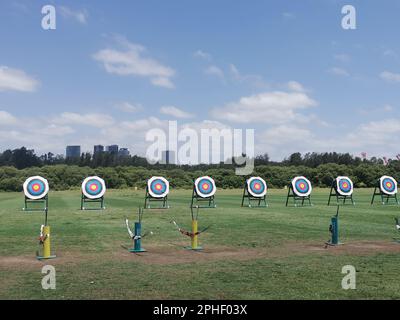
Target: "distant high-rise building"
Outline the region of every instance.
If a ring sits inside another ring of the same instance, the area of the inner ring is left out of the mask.
[[[161,164],[176,164],[175,157],[175,152],[167,150],[165,151],[163,151],[162,154]]]
[[[129,156],[130,154],[129,149],[127,148],[120,148],[118,153],[120,157],[121,156]]]
[[[119,146],[117,145],[111,145],[106,147],[106,151],[113,154],[118,154],[119,148]]]
[[[66,158],[79,158],[81,155],[81,146],[67,146],[66,149]]]
[[[104,152],[104,146],[102,145],[95,145],[94,148],[94,155],[96,155],[96,154]]]

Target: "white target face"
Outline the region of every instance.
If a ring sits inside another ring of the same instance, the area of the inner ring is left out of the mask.
[[[153,177],[149,179],[147,183],[148,191],[151,196],[155,198],[163,198],[167,196],[169,192],[169,181],[167,180],[163,177]]]
[[[382,193],[389,195],[393,195],[397,194],[398,189],[397,188],[397,182],[393,177],[387,176],[382,176],[380,179],[380,189]]]
[[[265,196],[267,192],[267,185],[265,181],[265,180],[260,177],[252,177],[247,180],[247,187],[248,193],[252,195],[254,197],[260,197],[260,198]]]
[[[105,192],[106,192],[106,188],[104,180],[96,176],[92,176],[85,179],[82,184],[82,193],[89,199],[98,199],[104,196]]]
[[[43,198],[48,194],[49,190],[49,188],[48,181],[42,177],[38,176],[28,178],[24,183],[23,186],[24,193],[26,197],[32,200],[38,200]]]
[[[312,187],[311,183],[308,179],[303,176],[298,176],[300,177],[295,177],[292,181],[293,192],[298,196],[301,197],[306,197],[310,195],[312,191]]]
[[[199,196],[203,198],[207,198],[212,196],[215,194],[216,190],[215,182],[211,177],[207,176],[203,176],[196,179],[195,184],[195,188],[196,192]]]
[[[344,176],[340,176],[336,178],[336,189],[339,194],[343,196],[348,196],[352,195],[354,189],[352,180],[348,177]]]

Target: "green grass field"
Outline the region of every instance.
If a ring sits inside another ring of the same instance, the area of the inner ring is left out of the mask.
[[[43,290],[41,284],[43,263],[35,260],[35,252],[39,248],[37,239],[44,214],[37,212],[27,213],[22,211],[23,195],[19,193],[0,193],[0,299],[400,299],[399,267],[400,263],[400,245],[392,241],[398,234],[394,227],[394,216],[400,216],[398,206],[369,205],[371,189],[355,190],[356,206],[343,206],[340,215],[340,236],[344,246],[324,248],[324,244],[330,237],[328,230],[331,216],[336,213],[336,206],[326,207],[328,189],[315,189],[312,197],[313,207],[284,207],[286,190],[269,190],[269,208],[240,208],[242,190],[218,190],[216,198],[218,208],[200,210],[199,227],[213,226],[201,235],[199,241],[204,248],[203,252],[186,251],[183,247],[190,244],[190,238],[181,235],[170,222],[174,218],[182,227],[189,228],[191,222],[189,207],[191,190],[180,190],[170,192],[170,210],[145,210],[142,230],[152,230],[154,234],[143,239],[143,245],[149,252],[139,255],[131,254],[120,245],[131,246],[124,222],[126,215],[132,222],[136,219],[138,206],[143,204],[144,191],[111,190],[106,194],[106,211],[79,211],[80,191],[50,192],[49,224],[52,229],[52,250],[58,257],[47,262],[55,267],[57,272],[57,290]],[[357,271],[357,290],[345,290],[341,289],[342,267],[349,264],[355,266]]]

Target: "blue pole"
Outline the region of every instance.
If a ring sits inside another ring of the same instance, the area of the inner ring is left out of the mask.
[[[139,222],[135,222],[135,228],[134,226],[135,236],[140,236],[141,234],[141,223]],[[138,239],[134,241],[134,247],[135,251],[141,251],[141,239]]]
[[[339,244],[339,231],[338,218],[336,215],[334,218],[333,216],[331,220],[332,224],[332,244],[336,245]]]

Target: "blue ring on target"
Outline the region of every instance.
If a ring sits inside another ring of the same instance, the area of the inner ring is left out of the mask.
[[[201,197],[203,198],[207,198],[212,196],[215,194],[216,190],[215,182],[212,178],[208,176],[203,176],[205,177],[200,177],[196,179],[195,184],[196,193]]]
[[[49,188],[48,181],[42,177],[38,176],[28,178],[24,183],[23,186],[24,193],[26,197],[32,200],[38,200],[44,198],[47,194],[49,190]]]
[[[397,182],[393,177],[387,176],[382,176],[380,179],[380,188],[382,192],[389,195],[393,195],[397,193]]]
[[[247,189],[250,194],[254,197],[264,197],[267,192],[267,185],[265,181],[265,180],[260,177],[252,177],[247,180]]]
[[[352,180],[348,177],[342,176],[336,178],[336,189],[338,193],[344,196],[348,196],[352,194],[354,189],[353,188],[353,184]]]
[[[301,176],[294,178],[292,181],[293,192],[298,196],[301,197],[305,197],[310,195],[312,190],[311,182],[306,178],[304,176]]]
[[[168,180],[163,177],[153,177],[148,180],[147,184],[148,188],[148,191],[151,196],[155,198],[163,198],[167,196],[169,192],[169,184]]]
[[[104,180],[96,176],[92,176],[94,177],[89,177],[84,180],[82,184],[82,192],[87,198],[92,199],[98,199],[104,196],[106,189],[105,185]]]

